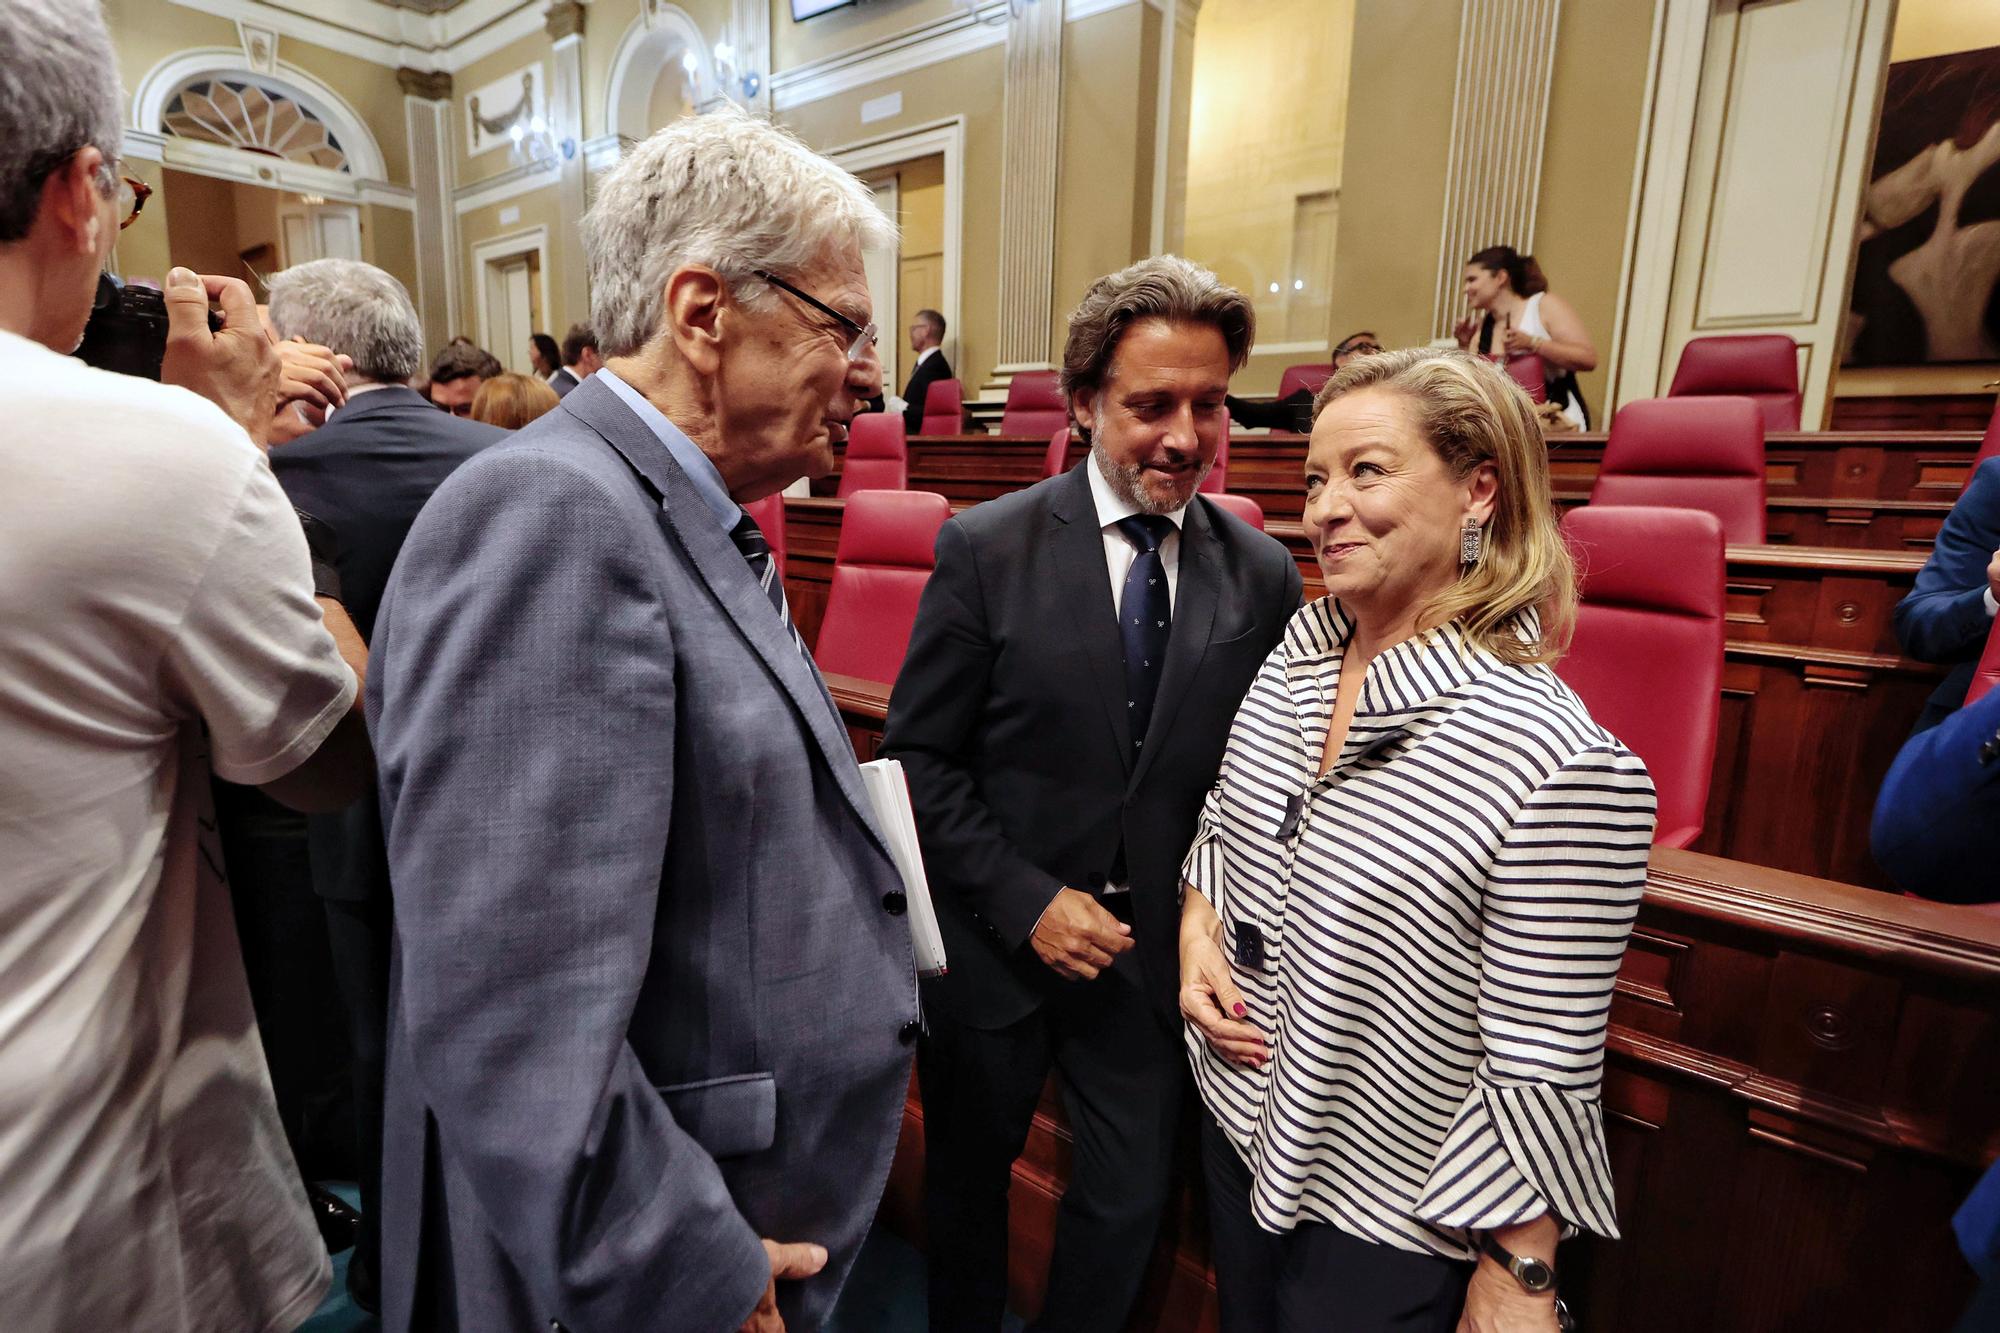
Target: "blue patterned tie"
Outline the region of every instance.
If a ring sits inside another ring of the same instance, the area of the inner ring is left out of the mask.
[[[810,659],[810,654],[790,617],[782,581],[778,575],[770,547],[754,518],[746,511],[728,534],[747,562],[801,654]]]
[[[1159,547],[1175,527],[1166,516],[1135,515],[1119,520],[1116,527],[1139,551],[1124,581],[1119,614],[1127,693],[1129,732],[1136,753],[1142,746],[1151,717],[1165,658],[1171,627],[1171,599]]]

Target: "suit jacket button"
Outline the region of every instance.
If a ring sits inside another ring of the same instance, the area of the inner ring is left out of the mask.
[[[915,1042],[920,1032],[920,1026],[917,1021],[911,1020],[902,1025],[898,1032],[898,1039],[901,1044],[909,1045]]]
[[[1106,874],[1100,872],[1092,872],[1087,877],[1087,882],[1092,889],[1101,889],[1107,882]]]
[[[907,908],[906,894],[902,891],[891,891],[883,895],[882,904],[885,910],[892,915],[903,915]]]

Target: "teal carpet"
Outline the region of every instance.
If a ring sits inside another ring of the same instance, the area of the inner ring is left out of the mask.
[[[924,1267],[921,1253],[901,1238],[879,1227],[863,1245],[838,1307],[822,1333],[926,1333],[926,1307]],[[377,1320],[354,1305],[346,1294],[345,1277],[349,1250],[333,1258],[334,1278],[327,1300],[301,1328],[300,1333],[372,1333],[380,1327]],[[351,1185],[331,1183],[330,1187],[352,1205],[358,1206],[358,1196]],[[1003,1326],[1003,1333],[1021,1333],[1023,1321],[1009,1314]]]

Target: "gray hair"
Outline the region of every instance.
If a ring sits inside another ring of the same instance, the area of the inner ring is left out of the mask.
[[[1060,380],[1066,398],[1095,398],[1104,388],[1117,347],[1130,325],[1149,318],[1215,327],[1224,337],[1231,374],[1242,369],[1255,339],[1255,316],[1249,298],[1197,263],[1174,255],[1155,255],[1095,281],[1070,316]]]
[[[121,157],[123,96],[115,57],[97,0],[0,0],[0,243],[17,241],[28,235],[38,211],[42,185],[82,148],[96,146],[107,160],[99,185],[108,192],[117,186],[109,167]]]
[[[402,384],[417,372],[422,361],[423,333],[418,317],[404,284],[384,270],[358,260],[327,258],[295,265],[271,277],[267,286],[271,322],[281,338],[301,337],[353,358],[355,373],[370,380]]]
[[[650,340],[662,324],[665,281],[681,265],[702,264],[718,273],[742,302],[756,307],[771,297],[770,288],[753,276],[757,268],[788,276],[807,268],[835,247],[857,243],[865,249],[894,246],[897,230],[859,180],[812,151],[790,133],[732,106],[676,121],[638,145],[604,177],[581,227],[589,258],[593,324],[604,356],[629,355]]]

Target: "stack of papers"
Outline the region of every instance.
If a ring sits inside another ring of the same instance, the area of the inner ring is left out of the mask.
[[[860,765],[873,810],[904,883],[908,917],[918,974],[923,977],[942,976],[947,970],[945,953],[922,859],[906,778],[899,760],[878,759]]]

